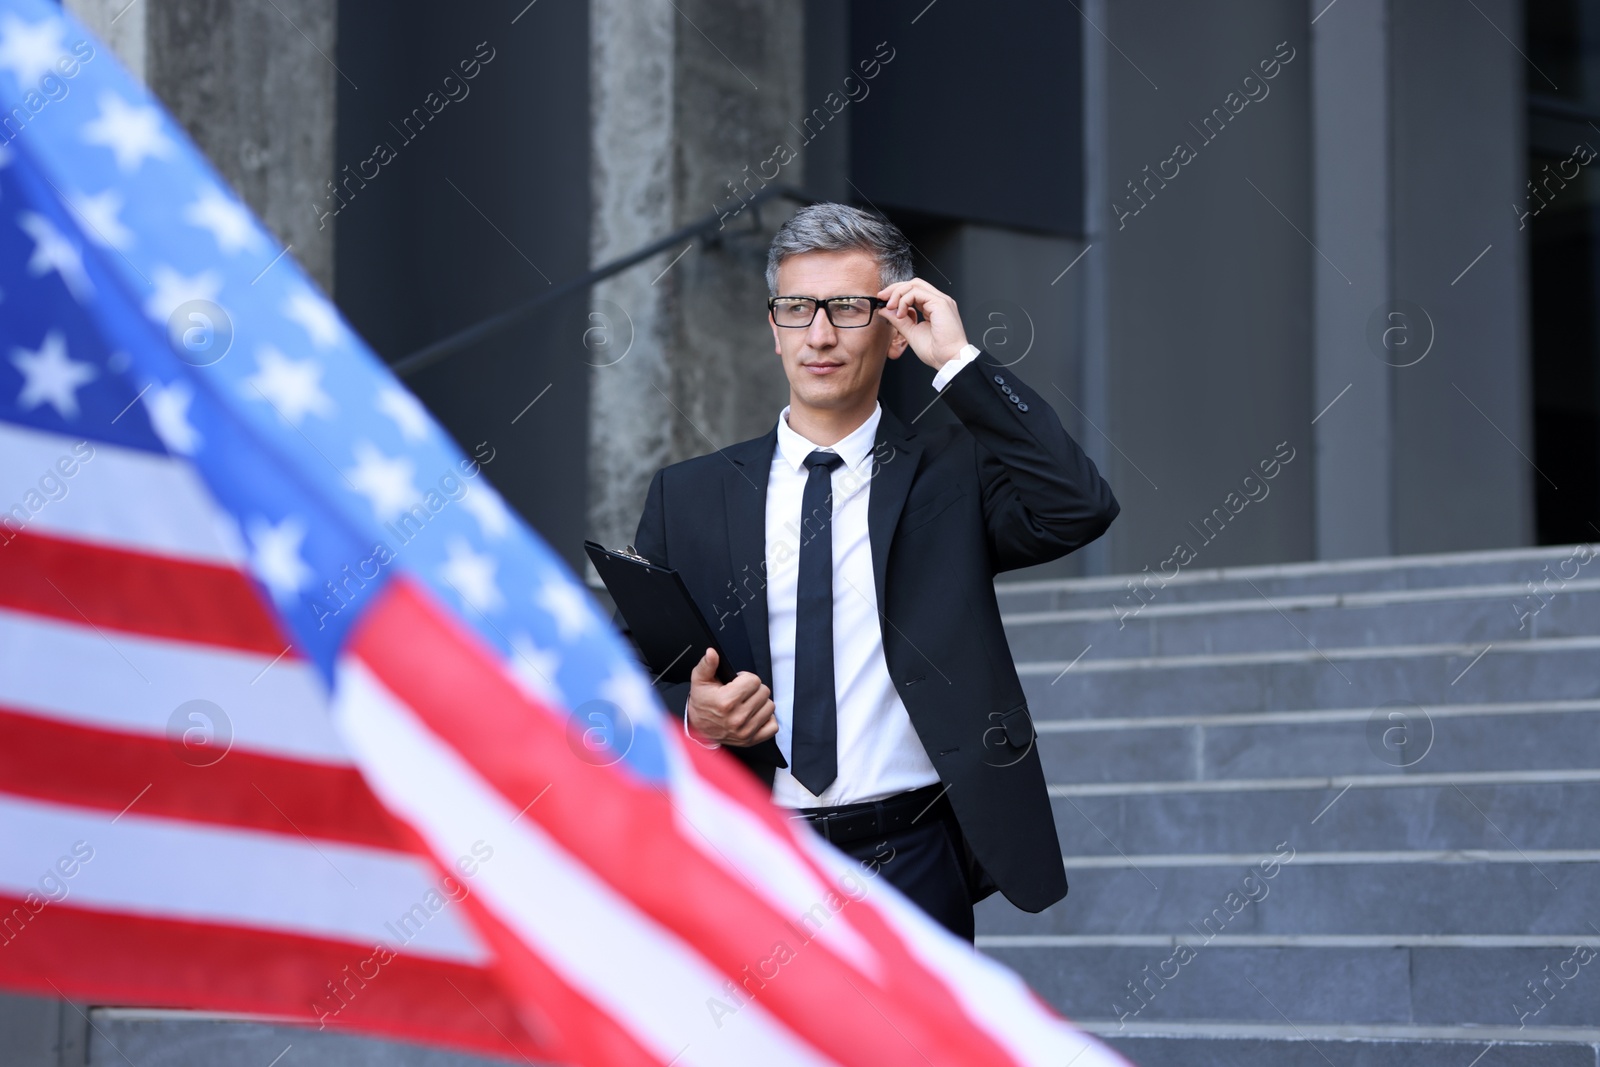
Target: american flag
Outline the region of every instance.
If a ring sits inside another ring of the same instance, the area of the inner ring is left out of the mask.
[[[558,557],[506,507],[483,473],[494,444],[464,454],[390,374],[108,49],[47,0],[0,0],[0,761],[0,987],[91,1002],[226,1011],[428,1042],[514,1059],[593,1064],[1102,1064],[1123,1062],[1050,1012],[1013,974],[947,935],[895,892],[788,818],[729,757],[685,742],[621,637]]]

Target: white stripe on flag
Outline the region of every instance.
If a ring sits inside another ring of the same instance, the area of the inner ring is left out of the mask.
[[[322,683],[308,662],[285,657],[263,671],[274,660],[271,656],[93,628],[38,615],[0,609],[0,706],[79,725],[163,737],[178,707],[196,698],[212,701],[227,717],[235,748],[329,765],[349,765],[350,760],[328,716]]]
[[[757,1002],[748,1003],[719,1029],[706,1004],[711,997],[723,998],[726,978],[672,932],[661,927],[552,840],[532,817],[519,815],[455,750],[434,734],[357,659],[341,660],[336,681],[335,715],[375,792],[440,852],[453,855],[476,837],[488,835],[497,851],[475,881],[474,892],[543,962],[615,1019],[665,1063],[720,1065],[811,1065],[831,1062],[803,1043]]]
[[[710,859],[756,889],[779,914],[800,917],[815,910],[831,890],[793,853],[791,842],[777,838],[752,812],[699,777],[676,746],[662,745],[673,768],[670,777],[675,821],[688,823],[682,827],[683,836]],[[884,961],[850,920],[848,909],[831,914],[830,920],[817,927],[814,938],[873,981],[884,981]],[[850,863],[843,887],[870,886],[872,894],[887,880],[871,881],[858,864]],[[818,845],[832,849],[816,838]]]
[[[133,550],[220,564],[239,563],[245,556],[230,518],[217,506],[194,469],[184,460],[95,441],[91,458],[81,461],[74,449],[83,439],[0,422],[0,520],[11,519],[5,528],[72,538]],[[63,477],[56,464],[65,456],[74,474]],[[59,483],[61,488],[51,489],[60,499],[50,499],[45,490]]]
[[[930,971],[940,976],[950,993],[966,1007],[969,1019],[1023,1063],[1046,1065],[1070,1064],[1074,1067],[1129,1067],[1126,1060],[1042,1007],[1035,995],[1014,972],[950,935],[913,904],[895,892],[876,895],[879,910],[911,951]],[[842,874],[854,868],[853,862],[819,840],[806,844],[818,861]]]
[[[0,852],[0,890],[15,895],[60,896],[57,906],[273,931],[346,942],[369,951],[379,942],[405,954],[483,966],[489,955],[463,911],[437,890],[439,876],[422,859],[359,846],[144,816],[130,810],[113,819],[103,811],[42,802],[0,792],[0,822],[7,840]],[[56,865],[81,840],[94,855],[70,877],[62,877]],[[429,906],[442,897],[442,908]]]

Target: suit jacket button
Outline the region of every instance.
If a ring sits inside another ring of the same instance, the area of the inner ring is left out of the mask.
[[[1028,409],[1028,405],[1025,403],[1018,403],[1018,410],[1025,413]]]
[[[1013,391],[1009,385],[1002,385],[1002,392],[1008,396],[1013,395]]]
[[[1019,404],[1021,403],[1021,399],[1019,395],[1008,392],[1008,398],[1011,402]]]
[[[1002,376],[996,375],[992,377],[996,384],[1004,385],[1004,380]]]

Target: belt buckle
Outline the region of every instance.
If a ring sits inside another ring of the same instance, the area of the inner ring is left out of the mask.
[[[826,840],[831,843],[832,839],[828,824],[833,817],[829,815],[817,815],[805,810],[801,810],[790,816],[791,819],[806,821]]]

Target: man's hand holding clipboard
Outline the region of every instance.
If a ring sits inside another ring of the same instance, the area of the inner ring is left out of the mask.
[[[710,647],[691,671],[691,687],[686,709],[688,727],[697,740],[746,747],[764,743],[775,737],[778,727],[770,689],[754,672],[740,671],[731,682],[723,683],[716,677],[722,662],[716,648]],[[779,755],[779,766],[787,766]]]
[[[628,635],[657,684],[688,681],[690,686],[685,708],[685,729],[694,740],[712,747],[721,744],[753,749],[759,746],[774,765],[787,766],[773,739],[778,729],[770,687],[751,671],[733,671],[705,618],[693,601],[677,571],[657,565],[630,550],[612,551],[593,541],[585,541],[585,549],[628,626]]]

